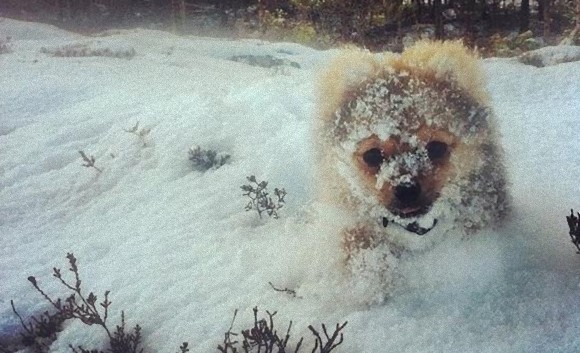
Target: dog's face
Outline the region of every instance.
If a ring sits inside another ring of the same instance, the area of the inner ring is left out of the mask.
[[[406,142],[398,135],[389,136],[386,140],[382,140],[374,134],[359,142],[353,156],[353,162],[360,173],[360,179],[366,184],[366,189],[376,197],[378,203],[394,216],[404,219],[416,219],[428,213],[439,198],[443,189],[456,173],[450,160],[452,155],[461,142],[457,137],[445,130],[435,129],[422,125],[415,131],[408,132],[415,140],[413,144]],[[411,229],[418,233],[426,233],[429,229],[410,225]],[[385,222],[389,221],[386,213]]]
[[[480,104],[451,80],[436,78],[431,75],[416,75],[406,71],[387,70],[381,75],[369,79],[355,89],[346,93],[341,106],[336,112],[331,133],[335,141],[342,177],[356,182],[347,182],[357,207],[362,208],[362,214],[380,220],[385,227],[394,222],[411,233],[422,235],[428,233],[437,226],[442,207],[434,207],[443,204],[445,209],[454,208],[456,219],[463,219],[465,229],[475,222],[461,213],[474,204],[478,207],[490,207],[504,200],[487,201],[482,194],[496,182],[490,175],[498,172],[501,168],[501,162],[491,160],[497,157],[496,150],[491,140],[488,125],[489,110]],[[490,194],[499,195],[499,190],[493,189]],[[499,169],[489,166],[497,162]],[[503,178],[501,186],[503,193]]]

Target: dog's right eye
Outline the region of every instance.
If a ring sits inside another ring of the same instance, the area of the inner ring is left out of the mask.
[[[364,153],[362,157],[365,163],[370,167],[374,168],[379,167],[382,163],[384,159],[383,155],[380,149],[376,148],[373,148],[368,150]]]
[[[439,141],[430,141],[426,146],[427,151],[429,159],[433,160],[437,160],[443,158],[447,154],[448,148],[447,144],[444,143]]]

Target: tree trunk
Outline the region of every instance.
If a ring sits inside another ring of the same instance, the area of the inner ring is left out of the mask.
[[[574,45],[578,44],[580,41],[580,0],[576,0],[575,11],[575,26],[568,37],[563,40],[561,44]]]
[[[416,4],[416,24],[421,22],[423,14],[423,4],[422,0],[415,0]]]
[[[519,33],[523,33],[529,30],[530,10],[530,0],[522,0],[521,3],[520,12],[519,16],[520,24]]]
[[[576,23],[575,28],[573,31],[573,35],[572,40],[576,41],[576,37],[580,36],[580,0],[576,0],[575,17],[575,21]]]
[[[443,28],[442,14],[441,13],[442,8],[441,4],[441,0],[434,0],[433,3],[433,12],[435,24],[435,35],[436,39],[443,39],[444,35]]]
[[[179,32],[183,33],[185,29],[185,23],[186,17],[185,4],[184,0],[172,0],[172,26],[174,32]]]
[[[467,7],[465,13],[466,33],[466,37],[470,39],[471,40],[474,36],[474,23],[475,19],[476,7],[475,0],[467,0]]]
[[[544,24],[544,34],[543,32],[544,37],[548,37],[550,34],[550,26],[551,22],[550,13],[550,0],[543,0],[543,11],[542,15]]]
[[[57,17],[59,22],[64,22],[65,14],[65,5],[62,0],[57,0],[55,1],[56,7],[56,11]]]

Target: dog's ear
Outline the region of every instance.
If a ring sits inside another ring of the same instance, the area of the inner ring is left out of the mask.
[[[323,121],[323,123],[334,120],[334,114],[343,104],[348,95],[358,88],[362,83],[379,75],[386,67],[390,67],[390,63],[400,55],[392,53],[374,54],[366,50],[354,49],[350,49],[343,52],[337,57],[333,59],[329,67],[321,76],[319,83],[319,90],[318,115]]]
[[[459,41],[420,41],[404,51],[399,61],[393,64],[395,66],[402,66],[402,69],[407,69],[413,72],[421,72],[434,75],[436,79],[454,81],[471,96],[482,106],[488,105],[489,99],[484,87],[485,87],[484,76],[480,66],[476,52],[467,48]]]

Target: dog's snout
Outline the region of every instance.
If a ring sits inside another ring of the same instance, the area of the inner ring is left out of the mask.
[[[421,189],[420,185],[416,182],[405,182],[396,186],[395,191],[395,196],[401,203],[406,204],[410,204],[416,202],[419,198],[421,194]]]

